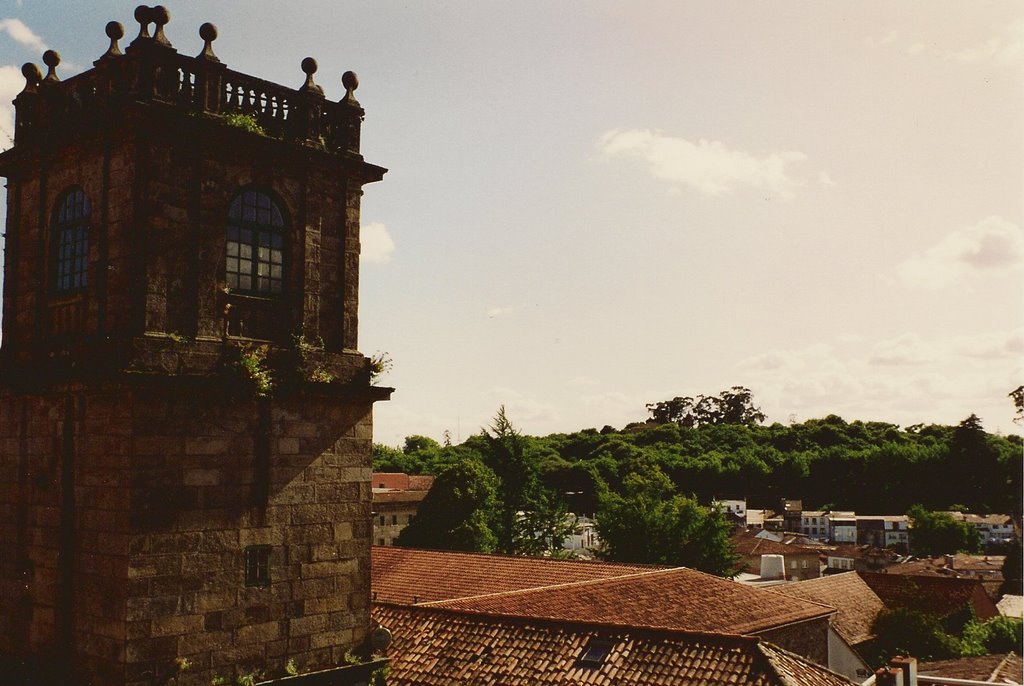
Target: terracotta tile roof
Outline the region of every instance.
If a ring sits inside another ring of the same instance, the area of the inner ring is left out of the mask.
[[[1007,684],[1024,684],[1024,662],[1019,655],[1012,653],[998,654],[921,663],[918,666],[918,673],[941,677]]]
[[[431,475],[410,475],[408,489],[414,491],[429,491],[433,485],[435,477]]]
[[[883,557],[894,560],[900,556],[894,551],[869,545],[851,544],[837,544],[830,547],[827,552],[829,556],[859,559],[870,557]]]
[[[737,553],[747,557],[768,554],[797,555],[809,555],[818,557],[820,550],[797,545],[777,542],[769,538],[760,538],[748,532],[741,531],[734,534],[731,539]]]
[[[962,520],[970,524],[977,526],[981,525],[992,526],[1013,526],[1013,520],[1011,516],[1007,514],[994,514],[984,515],[968,513],[957,513],[954,514],[959,516]]]
[[[372,503],[418,502],[420,502],[427,496],[427,491],[398,491],[388,490],[382,491],[374,489],[372,493]]]
[[[400,490],[404,490],[408,488],[410,476],[405,473],[379,472],[373,472],[371,475],[371,485],[374,489],[381,488]]]
[[[849,686],[852,681],[759,639],[728,635],[604,626],[592,623],[547,621],[534,618],[505,618],[433,608],[375,604],[372,610],[373,618],[392,632],[393,640],[386,654],[390,659],[389,685],[396,686],[444,686],[464,684],[499,684],[506,686],[585,684],[592,686],[623,686],[657,684],[665,686],[721,686],[743,684],[755,686]],[[591,646],[600,646],[608,652],[589,664],[581,659]]]
[[[857,572],[867,584],[881,599],[886,606],[892,608],[900,607],[929,613],[945,617],[965,609],[968,605],[972,606],[978,619],[986,620],[999,615],[998,610],[985,592],[980,582],[976,580],[923,575]]]
[[[472,610],[499,615],[533,617],[570,621],[584,616],[591,621],[636,627],[670,628],[684,630],[752,634],[791,623],[826,617],[835,612],[833,608],[742,584],[686,568],[672,568],[610,578],[518,591],[514,591],[439,602],[440,606]]]
[[[1001,574],[1003,564],[1005,560],[1005,556],[995,556],[960,554],[955,554],[953,562],[953,569],[957,571],[971,571],[997,572]]]
[[[371,585],[374,598],[382,602],[407,603],[447,600],[477,595],[619,576],[656,569],[646,565],[632,565],[580,560],[559,560],[375,546],[371,548]]]
[[[839,611],[833,619],[833,625],[838,633],[852,646],[874,638],[871,628],[875,618],[884,607],[881,600],[856,572],[847,572],[815,579],[775,586],[772,591],[834,607]]]

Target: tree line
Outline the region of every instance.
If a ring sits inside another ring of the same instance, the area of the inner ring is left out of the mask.
[[[746,496],[750,508],[774,508],[782,497],[802,499],[805,509],[844,509],[866,514],[902,514],[915,504],[930,510],[954,509],[973,512],[1021,513],[1022,437],[987,433],[974,414],[954,426],[921,424],[904,427],[884,422],[847,421],[836,415],[785,425],[778,423],[765,425],[747,390],[736,386],[713,400],[679,398],[647,406],[653,419],[618,430],[608,427],[538,437],[516,434],[513,440],[504,429],[496,437],[483,432],[458,445],[442,445],[425,436],[408,436],[402,448],[374,446],[374,470],[438,475],[448,464],[474,458],[500,473],[502,460],[494,457],[496,448],[515,442],[515,464],[532,474],[526,491],[546,493],[549,500],[560,500],[571,512],[594,514],[610,494],[625,494],[631,486],[626,477],[640,472],[648,480],[666,477],[672,493],[707,503],[713,498]]]

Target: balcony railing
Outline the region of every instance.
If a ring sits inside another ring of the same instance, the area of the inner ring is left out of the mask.
[[[162,33],[170,15],[163,8],[138,7],[135,15],[140,25],[140,33],[122,54],[118,43],[125,31],[116,21],[108,23],[106,30],[112,46],[95,63],[94,68],[63,81],[56,75],[61,56],[50,49],[42,57],[48,71],[45,76],[31,62],[22,68],[27,84],[15,102],[17,109],[15,143],[32,140],[36,135],[57,130],[72,130],[86,123],[107,121],[111,114],[135,101],[177,108],[194,115],[225,116],[235,114],[249,115],[266,135],[333,152],[358,154],[360,129],[363,112],[353,94],[359,83],[354,73],[346,72],[342,78],[347,93],[338,103],[327,99],[313,78],[318,68],[315,60],[306,57],[300,64],[306,80],[297,90],[228,69],[213,52],[212,45],[218,30],[208,22],[199,29],[205,43],[203,51],[194,57],[179,54]],[[149,24],[158,26],[154,35],[149,35]]]

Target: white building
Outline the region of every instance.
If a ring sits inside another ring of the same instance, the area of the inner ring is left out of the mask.
[[[830,538],[833,543],[856,543],[857,539],[857,519],[855,513],[851,511],[832,511],[828,513],[830,532]]]
[[[949,514],[960,520],[969,524],[979,532],[983,544],[998,543],[1007,543],[1013,540],[1015,536],[1015,527],[1013,519],[1008,515],[995,514],[983,515],[952,511]]]
[[[601,541],[593,520],[584,516],[575,518],[576,524],[574,530],[563,540],[562,549],[578,553],[588,551],[592,551],[600,547]]]

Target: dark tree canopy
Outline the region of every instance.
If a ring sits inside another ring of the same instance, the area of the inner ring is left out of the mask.
[[[623,494],[607,493],[596,525],[605,545],[604,558],[620,562],[680,565],[719,575],[729,575],[735,572],[738,559],[729,537],[731,527],[719,512],[702,507],[694,499],[676,495],[674,485],[657,466],[648,464],[625,476]]]
[[[980,552],[980,535],[974,527],[967,523],[956,519],[947,512],[931,512],[919,505],[915,505],[906,512],[912,523],[911,550],[915,555],[932,556],[961,552],[972,553]]]
[[[396,542],[398,546],[448,550],[489,552],[495,548],[496,540],[486,521],[486,512],[493,507],[497,485],[493,473],[478,460],[469,459],[447,466],[438,474],[431,489],[420,505],[417,516],[401,533]]]
[[[753,404],[752,392],[747,387],[735,386],[728,390],[720,392],[718,396],[676,397],[671,400],[648,404],[647,408],[655,422],[674,422],[685,428],[692,428],[701,426],[729,424],[750,425],[761,423],[765,418],[764,413]]]

